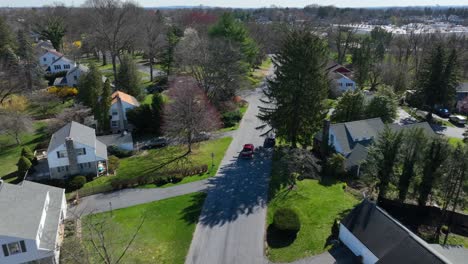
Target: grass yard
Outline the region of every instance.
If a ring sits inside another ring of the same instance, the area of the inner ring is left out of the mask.
[[[327,239],[330,236],[333,223],[336,218],[341,218],[360,201],[355,198],[349,193],[343,190],[343,183],[338,183],[328,186],[321,185],[317,180],[313,180],[307,179],[297,182],[297,188],[289,192],[287,186],[282,184],[286,175],[280,175],[279,162],[275,158],[273,166],[271,182],[270,183],[270,195],[271,199],[268,206],[267,226],[273,222],[273,216],[275,211],[279,208],[290,208],[296,211],[300,219],[301,224],[301,228],[296,238],[291,244],[280,247],[273,248],[269,245],[267,254],[269,259],[273,262],[289,262],[309,256],[316,255],[328,250]]]
[[[37,144],[44,140],[44,134],[42,130],[46,125],[42,122],[36,122],[34,126],[35,131],[31,133],[23,133],[20,137],[21,143],[18,147],[13,137],[6,135],[0,135],[0,178],[8,175],[16,171],[17,169],[16,163],[20,157],[21,151],[24,146],[28,146],[33,151]],[[8,182],[13,182],[17,177],[8,177],[8,179],[4,179]]]
[[[112,178],[128,178],[137,177],[146,173],[151,173],[151,170],[157,165],[172,159],[185,153],[185,146],[171,146],[165,148],[150,150],[144,154],[137,156],[126,158],[120,160],[120,167],[118,168],[116,176],[103,176],[85,184],[79,191],[80,196],[84,196],[96,193],[108,191],[112,190],[111,185]],[[233,139],[229,137],[214,140],[202,142],[194,146],[193,153],[188,156],[184,161],[195,166],[205,164],[211,167],[211,153],[214,153],[214,167],[210,168],[208,172],[201,175],[197,175],[186,177],[181,181],[177,183],[170,183],[160,186],[151,183],[140,187],[145,188],[168,187],[200,180],[214,176],[224,155],[224,154],[232,140]],[[170,168],[180,166],[181,162],[175,162],[167,166]],[[71,197],[73,193],[67,195]]]
[[[124,263],[178,263],[182,264],[185,260],[205,197],[205,193],[196,193],[177,197],[113,211],[111,217],[109,213],[103,213],[92,216],[93,220],[88,216],[83,219],[84,222],[105,219],[109,219],[110,225],[106,230],[104,234],[109,240],[113,242],[113,248],[119,252],[125,243],[130,240],[137,227],[140,223],[143,216],[145,220],[136,238],[122,261]],[[83,228],[85,242],[89,232],[88,228]],[[98,262],[97,255],[94,261]]]
[[[249,72],[249,73],[246,78],[247,78],[249,85],[250,83],[250,88],[256,88],[260,83],[267,75],[270,68],[272,64],[271,57],[267,57],[262,63],[259,67],[259,68],[254,70],[253,72]]]
[[[447,240],[447,244],[450,245],[461,245],[465,248],[468,249],[468,237],[461,236],[456,234],[450,233]],[[442,244],[445,237],[445,234],[440,237],[440,243]]]
[[[40,119],[49,118],[54,116],[61,112],[65,109],[71,107],[74,103],[74,99],[67,99],[63,104],[61,100],[53,102],[49,102],[45,104],[40,105],[38,104],[31,104],[29,105],[27,110],[31,117],[35,119]]]

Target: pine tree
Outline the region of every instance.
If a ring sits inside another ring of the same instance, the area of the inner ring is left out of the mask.
[[[34,158],[34,154],[29,147],[25,146],[23,148],[22,147],[21,156],[25,157],[29,160],[32,161]]]
[[[22,62],[24,74],[26,81],[26,85],[28,90],[32,90],[33,86],[33,82],[38,79],[40,71],[39,66],[36,62],[36,58],[35,57],[31,39],[29,37],[24,30],[19,30],[17,33],[18,46],[17,50],[17,54]]]
[[[171,74],[175,58],[174,57],[175,50],[176,46],[180,40],[183,35],[183,32],[178,28],[174,26],[172,26],[168,31],[166,34],[166,43],[163,52],[161,53],[160,62],[162,68],[166,74],[167,77]]]
[[[423,206],[426,205],[429,195],[431,192],[436,181],[443,173],[442,168],[443,163],[445,162],[449,154],[450,147],[446,139],[439,138],[434,138],[430,144],[427,150],[424,158],[425,162],[423,169],[422,180],[419,186],[419,191],[418,204]]]
[[[98,105],[99,99],[102,93],[103,85],[102,80],[102,76],[99,70],[95,64],[91,63],[89,66],[89,71],[81,76],[78,83],[78,99],[86,106],[90,107],[95,115],[95,117],[99,116]]]
[[[109,113],[112,99],[111,96],[112,91],[109,79],[107,79],[103,86],[100,103],[99,105],[98,120],[98,124],[102,132],[103,131],[108,131],[110,128],[110,120]]]
[[[274,56],[273,63],[275,67],[275,78],[268,81],[268,88],[264,92],[270,104],[269,106],[260,108],[260,113],[259,118],[276,130],[277,136],[283,138],[295,148],[299,144],[303,146],[310,146],[313,135],[320,130],[326,111],[324,101],[327,97],[329,84],[324,64],[328,61],[328,49],[326,44],[322,40],[309,30],[302,29],[290,32],[284,41],[278,53]]]
[[[429,57],[425,61],[416,78],[417,78],[416,85],[420,93],[424,99],[425,105],[428,106],[428,120],[432,119],[432,114],[435,109],[436,105],[445,106],[451,105],[455,97],[455,91],[458,84],[458,72],[457,55],[456,50],[452,50],[448,58],[446,55],[445,48],[442,44],[438,44],[432,51]]]
[[[132,58],[129,54],[124,54],[121,59],[119,68],[118,70],[116,84],[117,82],[117,89],[136,97],[139,97],[142,93],[141,86],[140,88],[141,80],[140,75],[136,65]]]
[[[412,179],[415,175],[415,169],[418,162],[420,162],[422,155],[422,151],[425,147],[427,139],[426,138],[423,130],[420,128],[418,129],[413,129],[404,132],[404,137],[401,155],[403,159],[403,166],[402,173],[399,179],[398,185],[399,195],[399,199],[402,203],[405,201],[408,191],[409,186]]]
[[[152,121],[154,133],[157,135],[161,135],[161,130],[163,119],[164,100],[161,94],[160,93],[156,93],[153,95],[151,107],[152,111]]]

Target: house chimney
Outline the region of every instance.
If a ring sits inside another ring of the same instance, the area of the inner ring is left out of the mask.
[[[330,147],[329,140],[330,121],[331,120],[325,119],[324,118],[322,133],[322,141],[320,149],[321,149],[321,153],[323,157],[327,157],[329,152],[329,145]]]
[[[65,144],[67,152],[67,154],[69,162],[69,174],[72,175],[76,174],[79,172],[78,167],[78,165],[76,153],[73,142],[73,138],[69,137],[68,136],[65,140]]]

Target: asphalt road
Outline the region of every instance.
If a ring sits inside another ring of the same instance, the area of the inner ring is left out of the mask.
[[[241,159],[237,156],[245,143],[252,143],[256,147],[263,146],[264,138],[260,136],[263,132],[255,129],[262,124],[256,116],[258,112],[259,100],[262,95],[261,90],[257,90],[245,98],[249,103],[249,107],[242,120],[239,129],[235,132],[233,140],[226,153],[216,177],[209,179],[209,186],[207,190],[207,195],[186,260],[186,264],[204,264],[265,263],[264,252],[264,239],[267,202],[268,181],[271,170],[271,149],[258,149],[253,159]]]

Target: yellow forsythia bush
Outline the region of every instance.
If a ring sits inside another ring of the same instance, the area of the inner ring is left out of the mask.
[[[52,86],[47,89],[48,93],[57,95],[59,97],[70,97],[75,96],[79,93],[78,92],[77,88],[65,86],[63,87],[61,87]]]

